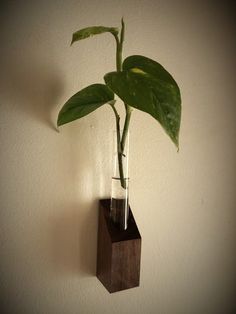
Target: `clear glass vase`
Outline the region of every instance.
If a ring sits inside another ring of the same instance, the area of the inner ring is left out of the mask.
[[[120,147],[122,146],[116,143],[119,143],[117,135],[117,131],[113,131],[113,170],[111,192],[111,197],[110,216],[113,222],[118,228],[122,230],[126,230],[128,226],[129,210],[129,174],[128,170],[129,170],[128,166],[129,162],[129,130],[127,133],[124,147]],[[120,138],[122,138],[122,129],[120,133]]]

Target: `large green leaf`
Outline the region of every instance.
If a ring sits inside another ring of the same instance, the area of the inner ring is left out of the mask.
[[[83,117],[87,115],[98,108],[106,103],[114,103],[114,94],[106,85],[102,84],[93,84],[81,90],[71,97],[64,105],[60,111],[58,116],[57,125],[59,126],[70,122]]]
[[[172,85],[177,86],[178,86],[174,79],[169,72],[167,72],[163,66],[157,62],[149,58],[139,55],[134,55],[126,58],[123,63],[123,70],[136,69],[134,68],[139,69],[160,80]]]
[[[159,122],[178,148],[179,142],[179,134],[181,114],[181,101],[180,92],[177,84],[171,75],[158,63],[148,58],[140,56],[131,56],[126,59],[123,64],[123,71],[119,72],[113,72],[106,74],[104,78],[107,85],[127,104],[135,108],[148,113]]]
[[[90,27],[84,28],[74,33],[73,34],[72,38],[71,45],[76,41],[78,41],[87,38],[91,36],[108,32],[112,33],[113,35],[118,34],[118,28],[111,27],[97,26],[94,26]]]

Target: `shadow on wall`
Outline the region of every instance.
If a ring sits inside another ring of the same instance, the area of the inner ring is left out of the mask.
[[[10,107],[17,114],[24,114],[29,121],[37,122],[41,126],[50,127],[55,133],[55,115],[53,118],[53,112],[60,102],[64,91],[65,84],[62,71],[53,59],[52,52],[47,53],[50,46],[46,38],[40,38],[38,43],[32,33],[27,30],[26,36],[21,34],[17,42],[10,41],[6,34],[0,61],[1,72],[0,75],[0,81],[1,107],[7,111]],[[87,202],[83,201],[73,204],[68,203],[58,204],[57,193],[53,194],[50,193],[43,196],[46,202],[47,198],[55,204],[55,208],[49,208],[47,213],[43,219],[47,219],[46,215],[50,215],[49,222],[42,226],[37,226],[44,229],[39,232],[47,232],[46,247],[50,252],[37,251],[39,264],[45,254],[46,261],[49,257],[49,269],[53,268],[52,272],[68,275],[71,274],[95,276],[96,268],[97,227],[98,201],[93,201]],[[90,183],[88,189],[92,195],[100,195],[99,190],[102,187],[91,186],[91,182],[97,182],[94,178],[101,170],[102,164],[99,160],[99,152],[94,147],[89,148],[85,147],[81,152],[78,148],[71,145],[70,150],[70,154],[66,154],[65,161],[57,166],[62,166],[64,184],[77,186],[83,192],[83,187],[77,183],[84,176]],[[93,137],[96,130],[90,130],[89,134]],[[79,135],[88,137],[88,133]],[[91,169],[91,165],[95,165],[95,161],[97,166]],[[35,243],[36,248],[41,243]],[[23,40],[19,40],[22,36]],[[55,200],[51,200],[54,196]]]
[[[29,117],[29,120],[38,121],[41,125],[52,128],[55,133],[56,126],[53,120],[52,113],[56,106],[58,105],[59,99],[63,93],[63,86],[64,84],[61,73],[46,59],[33,51],[22,58],[22,54],[18,54],[14,51],[3,57],[0,62],[2,67],[0,92],[2,96],[1,105],[6,107],[5,110],[13,106],[15,111],[23,113]],[[49,210],[54,213],[49,222],[49,227],[46,223],[43,227],[48,235],[47,245],[49,246],[49,269],[58,274],[63,275],[73,274],[94,276],[96,272],[97,223],[98,207],[98,201],[91,201],[89,204],[82,201],[75,204],[60,204],[54,209]],[[84,169],[87,159],[84,161],[84,155],[80,154],[79,158],[82,158],[80,162]],[[41,257],[48,252],[40,252],[39,261]],[[68,183],[73,185],[73,182]]]
[[[63,207],[61,211],[57,211],[56,217],[52,218],[49,224],[51,239],[49,250],[51,254],[52,270],[58,274],[67,276],[69,274],[83,276],[96,276],[96,262],[97,240],[98,200],[93,202],[93,204],[76,204],[69,206],[67,205]]]
[[[1,85],[0,89],[3,99],[7,99],[7,101],[0,105],[9,106],[13,104],[16,109],[24,113],[35,120],[47,125],[55,130],[55,123],[52,119],[52,114],[53,108],[58,105],[58,101],[63,92],[63,86],[64,84],[62,75],[58,69],[43,56],[39,56],[39,54],[29,53],[18,53],[15,51],[10,51],[7,56],[3,55],[1,59]]]

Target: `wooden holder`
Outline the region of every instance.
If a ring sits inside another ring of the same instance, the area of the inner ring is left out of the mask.
[[[111,293],[134,287],[139,286],[140,272],[141,244],[141,237],[132,213],[129,208],[129,215],[128,228],[125,230],[120,230],[114,225],[109,216],[110,212],[110,199],[105,199],[99,201],[99,216],[98,237],[97,260],[97,277],[109,292]]]

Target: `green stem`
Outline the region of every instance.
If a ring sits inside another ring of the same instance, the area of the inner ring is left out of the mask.
[[[117,71],[121,71],[122,67],[122,45],[121,47],[120,42],[117,34],[114,34],[116,42],[116,67]]]
[[[121,21],[122,25],[121,31],[120,38],[119,40],[118,34],[115,33],[113,34],[115,38],[116,42],[116,68],[118,72],[122,71],[122,54],[124,38],[125,25],[124,24],[123,17]]]
[[[124,152],[126,139],[127,137],[129,126],[131,116],[132,108],[128,105],[124,103],[125,108],[126,112],[125,122],[124,124],[122,137],[121,142],[121,149],[122,153]],[[120,40],[121,50],[123,49],[124,36],[125,28],[123,17],[121,21],[122,25]]]
[[[115,107],[113,104],[110,104],[114,112],[116,119],[116,124],[117,142],[117,152],[119,172],[121,185],[125,190],[126,188],[126,182],[124,177],[123,164],[122,158],[121,141],[120,123],[120,116],[119,116]]]
[[[122,137],[121,139],[120,126],[120,118],[113,104],[112,107],[116,117],[117,140],[117,146],[118,162],[121,185],[124,189],[127,187],[126,181],[124,177],[123,163],[122,158],[125,146],[126,139],[127,137],[130,120],[132,109],[131,107],[126,104],[124,104],[126,110],[126,114],[125,121],[123,129]],[[114,35],[116,42],[116,67],[118,72],[122,71],[122,54],[124,38],[125,27],[123,19],[123,17],[121,21],[122,25],[120,36],[120,40],[117,34],[114,34]]]
[[[124,126],[122,135],[121,144],[121,152],[123,153],[125,148],[125,144],[128,132],[129,126],[132,110],[133,109],[129,106],[126,106],[126,114]]]

